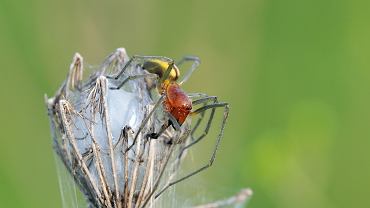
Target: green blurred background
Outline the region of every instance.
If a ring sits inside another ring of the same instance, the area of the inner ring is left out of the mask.
[[[370,207],[370,153],[370,81],[370,2],[337,0],[279,0],[198,1],[194,0],[182,1],[165,0],[157,1],[49,1],[45,0],[23,1],[0,0],[0,40],[1,88],[0,191],[0,207],[61,207],[61,203],[47,117],[43,101],[43,94],[53,95],[65,77],[73,55],[77,51],[81,53],[88,64],[99,64],[107,54],[119,47],[125,47],[130,54],[161,55],[178,58],[186,54],[198,55],[202,60],[201,67],[184,87],[188,92],[205,92],[231,104],[231,111],[223,142],[213,168],[184,183],[193,194],[197,191],[191,184],[200,180],[206,191],[202,193],[212,199],[228,196],[247,186],[254,190],[254,195],[248,206],[254,208],[266,207],[279,208],[302,208]],[[209,138],[199,146],[202,151],[192,152],[197,161],[206,161],[212,146],[217,125]]]

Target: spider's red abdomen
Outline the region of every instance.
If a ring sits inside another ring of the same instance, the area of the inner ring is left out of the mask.
[[[176,119],[180,125],[183,124],[187,117],[191,111],[192,107],[192,102],[185,92],[181,90],[180,86],[176,83],[172,82],[167,85],[166,90],[165,108]]]

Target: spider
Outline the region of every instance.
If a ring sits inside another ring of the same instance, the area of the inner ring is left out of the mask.
[[[136,63],[141,63],[140,67],[150,73],[129,76],[126,78],[115,87],[109,88],[112,90],[119,90],[127,81],[145,77],[154,74],[159,77],[157,88],[161,96],[156,103],[153,109],[143,121],[137,132],[133,142],[129,149],[133,146],[138,136],[155,110],[162,104],[169,117],[168,122],[164,124],[158,133],[149,134],[148,137],[155,139],[159,137],[170,125],[178,132],[188,116],[200,115],[191,132],[192,141],[181,149],[178,157],[180,158],[184,151],[204,138],[208,133],[213,120],[216,108],[223,108],[224,112],[218,136],[217,136],[215,145],[208,163],[180,178],[169,182],[155,195],[155,199],[170,187],[212,166],[221,140],[223,136],[224,129],[229,113],[229,105],[225,102],[219,102],[216,96],[211,96],[201,93],[196,93],[188,94],[181,89],[181,85],[187,81],[199,65],[200,61],[198,57],[190,56],[186,56],[176,63],[172,59],[161,56],[144,56],[134,55],[116,75],[108,78],[117,80],[125,71],[129,67]],[[202,134],[194,139],[194,133],[199,126],[204,117],[206,110],[211,110],[208,120]],[[180,72],[179,67],[185,62],[192,62],[192,65],[183,78],[179,82]],[[198,106],[202,105],[194,110],[194,106]]]

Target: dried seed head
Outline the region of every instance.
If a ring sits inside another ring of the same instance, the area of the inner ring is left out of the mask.
[[[112,77],[112,75],[118,74],[129,59],[124,48],[120,48],[108,56],[101,66],[87,79],[83,81],[83,58],[77,52],[74,56],[67,79],[53,98],[47,99],[47,105],[53,134],[54,148],[59,157],[86,198],[91,207],[140,207],[150,204],[154,206],[160,199],[155,200],[155,192],[158,187],[172,178],[180,164],[180,158],[175,155],[179,148],[184,146],[185,142],[180,143],[177,141],[186,141],[190,131],[190,121],[186,122],[179,131],[175,131],[172,127],[168,128],[155,140],[147,136],[159,131],[168,119],[162,107],[162,97],[150,88],[144,78],[156,80],[156,76],[146,73],[137,65],[130,66],[118,77]]]
[[[71,64],[67,78],[53,98],[45,98],[52,132],[54,149],[69,173],[83,194],[90,207],[103,208],[136,208],[149,206],[154,207],[177,207],[173,200],[164,199],[163,194],[169,187],[190,177],[206,169],[212,165],[215,159],[217,150],[221,141],[229,111],[228,103],[218,102],[217,96],[210,96],[201,93],[187,94],[181,90],[180,86],[187,80],[200,63],[198,57],[188,56],[184,57],[178,64],[188,61],[193,61],[192,66],[180,81],[178,81],[179,71],[173,60],[166,57],[152,56],[134,56],[130,60],[124,48],[119,48],[105,59],[97,70],[84,79],[83,74],[84,69],[82,56],[76,53]],[[224,112],[214,148],[209,161],[203,166],[181,177],[174,178],[188,149],[206,136],[212,123],[216,108],[222,108]],[[198,207],[216,207],[234,204],[243,204],[251,194],[250,189],[246,189],[239,194],[231,198],[200,206]],[[201,123],[208,109],[209,114],[201,134],[195,137],[194,133]],[[199,117],[192,129],[188,115],[198,115]],[[197,109],[191,111],[193,105],[198,105]],[[162,86],[166,86],[164,90],[156,90]],[[63,206],[70,208],[70,203]],[[191,101],[195,97],[199,99]]]

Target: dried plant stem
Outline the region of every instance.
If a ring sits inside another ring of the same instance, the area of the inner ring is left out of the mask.
[[[217,208],[234,205],[243,204],[251,197],[253,193],[251,189],[247,188],[246,189],[242,189],[240,192],[233,196],[229,198],[222,200],[206,204],[195,206],[192,208]]]
[[[106,179],[106,176],[103,164],[100,153],[100,149],[96,140],[95,137],[93,125],[91,123],[89,132],[92,140],[92,145],[93,153],[96,159],[95,160],[95,165],[97,168],[98,173],[100,181],[101,181],[103,193],[106,198],[109,207],[111,207],[111,203],[109,195],[111,194],[108,187]],[[95,114],[92,114],[94,117],[95,119]]]
[[[136,184],[138,173],[139,164],[140,162],[141,148],[140,148],[142,140],[138,140],[136,145],[136,153],[137,155],[134,162],[134,167],[131,178],[130,192],[128,200],[128,207],[130,207],[131,208],[133,203],[133,196],[135,192]],[[126,155],[128,153],[127,151]]]
[[[151,139],[149,142],[149,148],[147,164],[145,170],[145,174],[144,179],[141,186],[141,189],[138,196],[137,202],[135,208],[139,208],[144,194],[146,189],[149,176],[151,168],[152,162],[154,159],[154,154],[153,147],[154,145]]]
[[[115,201],[118,203],[116,207],[120,208],[122,207],[120,197],[118,186],[116,171],[114,155],[112,139],[112,134],[110,126],[111,126],[110,123],[107,100],[107,82],[105,77],[101,76],[102,77],[99,77],[97,83],[100,79],[101,85],[101,89],[103,105],[104,109],[105,125],[108,138],[109,149],[109,153],[111,160],[111,162],[113,177],[115,189],[116,200],[114,200],[115,203]]]
[[[60,106],[60,110],[62,117],[62,121],[63,121],[66,133],[67,133],[68,139],[73,149],[73,153],[75,154],[78,159],[78,164],[79,164],[89,180],[90,183],[95,191],[99,200],[100,199],[102,198],[100,192],[91,175],[90,172],[87,167],[86,164],[83,159],[82,156],[78,150],[77,145],[75,141],[74,135],[72,134],[69,123],[66,116],[66,112],[65,109],[67,109],[71,110],[71,109],[68,104],[68,102],[64,100],[60,100],[59,104]],[[103,201],[100,202],[103,203]]]
[[[124,156],[124,178],[125,182],[124,183],[124,204],[128,205],[128,193],[129,195],[128,188],[129,177],[128,156],[128,152],[123,152]],[[123,149],[124,151],[127,147],[128,149],[128,138],[127,136],[124,140],[124,145]]]
[[[146,205],[153,195],[154,193],[157,189],[160,181],[162,177],[168,163],[174,149],[174,145],[172,144],[169,148],[165,157],[165,161],[161,168],[161,171],[157,179],[156,180],[154,185],[151,191],[148,195],[144,201],[142,208],[145,208]]]
[[[97,95],[96,92],[100,90],[98,88],[101,86],[96,84],[92,91],[93,92],[91,101],[92,105],[91,112],[92,121],[87,124],[87,120],[84,119],[84,123],[87,128],[89,134],[91,138],[92,143],[91,144],[93,151],[93,152],[95,159],[95,164],[98,174],[99,179],[102,185],[101,188],[102,186],[103,193],[106,198],[108,206],[110,208],[112,203],[110,199],[112,194],[107,182],[106,178],[107,178],[100,151],[100,148],[95,136],[95,119],[98,112],[98,106],[100,105],[101,99],[99,99],[95,100]]]

